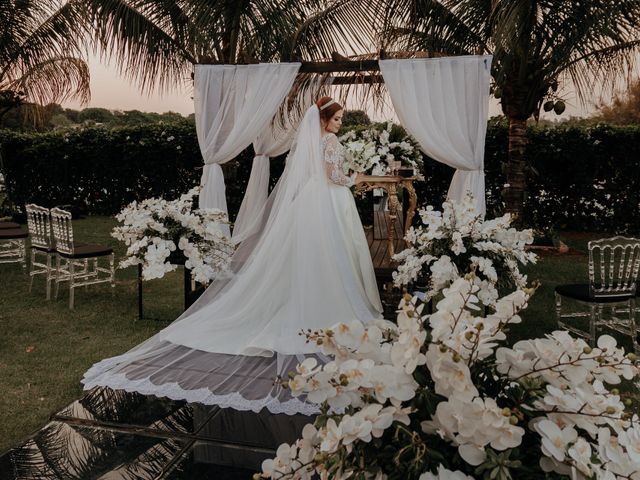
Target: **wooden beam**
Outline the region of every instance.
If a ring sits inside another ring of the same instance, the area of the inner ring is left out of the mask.
[[[337,76],[333,78],[331,85],[353,85],[368,84],[372,84],[385,83],[382,75],[377,74],[373,75],[353,76]]]
[[[377,59],[373,59],[371,60],[350,60],[342,61],[320,62],[303,62],[299,71],[299,73],[321,73],[344,72],[377,71],[381,70]]]
[[[380,71],[379,63],[379,59],[372,59],[352,60],[344,56],[334,52],[332,55],[332,61],[302,61],[299,73],[325,73],[348,72],[375,72]],[[426,52],[418,51],[416,52],[409,52],[414,56],[397,57],[400,58],[426,58],[448,56],[443,52]],[[380,51],[380,58],[386,58],[386,52]],[[208,64],[205,62],[200,62],[197,64]],[[350,82],[345,80],[346,84]]]

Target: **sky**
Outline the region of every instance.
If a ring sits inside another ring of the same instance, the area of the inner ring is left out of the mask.
[[[94,56],[89,59],[89,66],[91,74],[91,91],[92,95],[90,103],[84,106],[107,108],[113,110],[136,110],[163,113],[169,111],[177,112],[185,116],[194,112],[192,93],[190,85],[185,85],[176,88],[170,92],[141,93],[138,87],[119,74],[114,65],[105,62]],[[570,87],[565,92],[567,108],[564,114],[560,118],[554,114],[543,114],[543,118],[547,118],[551,120],[567,118],[571,116],[587,116],[595,111],[601,94],[595,91],[587,106],[581,105]],[[386,109],[381,112],[368,111],[370,117],[376,120],[394,119],[395,115],[390,109]],[[489,116],[497,115],[501,113],[498,101],[492,98],[490,105]],[[76,102],[65,102],[62,106],[79,109],[84,107]],[[610,99],[610,94],[604,97],[605,101]]]
[[[91,99],[88,105],[83,106],[73,101],[63,102],[63,106],[69,108],[100,107],[112,110],[135,110],[164,113],[170,111],[177,112],[185,116],[193,113],[194,109],[191,89],[186,85],[171,92],[165,93],[156,92],[151,94],[141,93],[139,88],[124,77],[120,75],[114,65],[101,61],[96,55],[89,58],[89,66],[91,78]]]

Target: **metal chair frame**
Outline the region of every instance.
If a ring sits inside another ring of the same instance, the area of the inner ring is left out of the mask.
[[[53,262],[56,255],[51,228],[51,219],[49,209],[35,204],[26,204],[25,208],[27,215],[27,221],[29,233],[31,240],[31,260],[29,292],[31,293],[35,276],[44,274],[46,283],[46,299],[50,301],[51,295],[51,282],[55,280],[56,272]],[[44,261],[39,261],[38,256],[44,256]]]
[[[111,283],[112,295],[115,287],[115,258],[114,253],[80,259],[71,258],[76,246],[73,236],[72,217],[70,212],[57,208],[50,209],[53,235],[56,251],[56,273],[54,298],[57,299],[60,282],[69,282],[69,308],[74,309],[75,288],[103,283]],[[98,261],[100,257],[108,257],[109,268],[100,267]],[[88,268],[91,260],[92,268]]]
[[[26,240],[25,238],[17,238],[15,239],[4,239],[0,240],[0,264],[17,263],[22,264],[23,271],[26,272],[27,265]]]
[[[572,298],[575,301],[589,306],[589,312],[572,312],[562,313],[562,295],[555,291],[556,307],[556,313],[559,327],[564,328],[578,335],[588,338],[591,344],[595,344],[598,327],[605,326],[620,333],[631,336],[636,353],[640,350],[637,336],[640,331],[637,327],[635,319],[636,311],[635,301],[638,275],[640,271],[640,239],[618,236],[614,237],[596,240],[588,242],[589,260],[589,292],[593,300],[587,302]],[[581,330],[563,321],[566,318],[589,317],[589,333]],[[603,313],[606,306],[611,306],[611,313],[608,319],[604,318]],[[628,316],[626,320],[619,317],[618,313],[626,313]],[[623,304],[626,308],[620,309]]]

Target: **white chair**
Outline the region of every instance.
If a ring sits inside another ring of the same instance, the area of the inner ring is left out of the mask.
[[[30,282],[29,291],[32,291],[33,282],[36,275],[45,275],[46,283],[46,299],[50,301],[51,295],[51,283],[55,278],[55,268],[53,263],[56,253],[52,237],[50,212],[48,208],[42,207],[35,204],[26,204],[25,208],[27,215],[27,221],[29,233],[31,241],[31,255]],[[44,256],[44,261],[39,261],[38,256]]]
[[[56,279],[55,298],[57,298],[60,282],[69,281],[69,308],[74,309],[74,291],[77,287],[103,283],[111,283],[112,293],[115,286],[115,260],[112,248],[104,245],[79,243],[74,241],[71,212],[57,208],[50,209],[53,234],[56,252]],[[108,268],[100,267],[98,262],[100,258],[107,258],[109,263]],[[92,261],[92,269],[87,265]]]
[[[26,273],[26,240],[29,234],[19,226],[21,225],[11,222],[0,222],[0,264],[11,263],[18,263],[22,264],[23,269]]]
[[[588,242],[589,260],[589,284],[558,285],[555,290],[556,304],[556,313],[559,326],[579,335],[587,337],[593,346],[596,340],[597,327],[604,326],[631,337],[635,351],[640,350],[638,343],[638,332],[635,320],[635,304],[638,274],[640,270],[640,239],[618,237],[597,240]],[[562,297],[589,305],[589,312],[562,312]],[[578,329],[563,319],[589,317],[589,332]],[[603,315],[605,305],[611,307],[611,315],[605,319]],[[618,313],[624,313],[628,315],[627,319],[619,318]]]

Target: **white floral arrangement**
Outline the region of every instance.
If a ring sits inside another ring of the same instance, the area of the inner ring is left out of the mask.
[[[128,245],[126,258],[119,263],[120,268],[141,264],[143,280],[157,279],[176,269],[177,265],[171,262],[172,258],[182,257],[186,268],[189,268],[195,281],[206,285],[221,272],[227,271],[234,248],[229,238],[221,232],[220,225],[229,223],[226,213],[216,209],[193,209],[193,198],[198,195],[200,188],[196,187],[174,201],[155,198],[147,199],[139,203],[135,201],[124,208],[115,218],[123,224],[113,229],[112,236]]]
[[[399,305],[396,324],[382,319],[366,326],[358,322],[338,324],[328,330],[302,332],[330,361],[320,366],[314,358],[305,359],[283,384],[294,395],[320,405],[320,413],[312,424],[306,425],[298,441],[278,447],[275,458],[265,460],[254,478],[289,479],[437,480],[584,479],[640,479],[640,428],[638,388],[640,365],[635,354],[619,349],[613,336],[601,336],[594,347],[564,331],[555,331],[542,338],[523,340],[508,347],[507,336],[510,326],[523,322],[520,316],[538,287],[529,287],[517,270],[493,268],[493,262],[527,262],[535,260],[523,247],[529,243],[531,233],[512,230],[508,216],[486,222],[474,215],[469,203],[447,203],[442,214],[424,209],[422,230],[413,233],[415,244],[421,236],[424,245],[442,242],[441,255],[419,265],[447,264],[442,281],[432,279],[433,298],[438,299],[433,314],[424,314],[424,304],[417,297],[406,294]],[[510,278],[506,295],[482,295],[486,282],[497,285],[499,272]],[[489,252],[495,256],[477,261],[476,252]],[[414,277],[405,272],[406,281]]]
[[[457,279],[445,290],[434,315],[423,315],[418,299],[408,296],[401,302],[396,325],[385,321],[365,327],[361,323],[339,324],[331,329],[306,334],[332,360],[320,367],[313,358],[303,361],[287,384],[294,396],[306,395],[308,400],[322,404],[320,416],[302,430],[302,438],[291,445],[283,444],[277,450],[275,458],[264,461],[258,478],[287,479],[310,479],[316,473],[322,478],[341,479],[490,479],[505,480],[515,478],[640,479],[640,422],[637,399],[612,387],[626,380],[638,380],[640,372],[635,354],[626,354],[611,336],[601,336],[595,348],[561,330],[545,337],[517,342],[513,347],[498,346],[505,341],[508,327],[521,321],[520,313],[526,306],[534,289],[519,289],[499,299],[486,317],[477,314],[483,305],[476,295],[478,290],[471,273]]]
[[[396,323],[382,320],[366,326],[358,322],[339,324],[330,329],[303,333],[331,360],[320,366],[313,357],[303,361],[284,383],[295,398],[301,396],[321,406],[314,423],[305,426],[298,441],[278,447],[275,458],[265,460],[254,478],[289,479],[453,480],[480,479],[640,479],[640,403],[637,393],[640,369],[635,353],[626,354],[609,335],[601,336],[594,347],[564,331],[555,331],[542,338],[520,341],[509,347],[506,342],[509,327],[518,323],[535,290],[518,284],[506,295],[491,301],[481,299],[476,268],[465,274],[453,271],[446,287],[440,289],[434,314],[425,315],[420,300],[407,294],[400,303]],[[468,232],[472,225],[458,223],[459,228]]]
[[[345,149],[345,170],[374,175],[390,175],[392,171],[392,161],[399,161],[405,166],[421,171],[423,162],[421,153],[415,141],[409,136],[398,130],[394,130],[393,122],[387,122],[362,130],[350,130],[339,138]]]
[[[514,286],[525,288],[528,279],[519,272],[519,266],[537,262],[537,256],[524,248],[533,242],[534,237],[532,229],[518,230],[511,226],[511,216],[507,214],[491,220],[484,220],[475,210],[473,198],[469,193],[462,202],[447,201],[443,204],[442,213],[429,206],[418,211],[422,225],[409,227],[405,239],[410,247],[395,255],[394,260],[399,264],[393,275],[395,286],[404,286],[417,281],[427,284],[426,299],[432,298],[471,266],[476,270],[475,282],[479,289],[478,295],[490,306],[498,299],[498,287],[503,286],[511,290]]]

